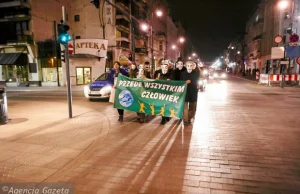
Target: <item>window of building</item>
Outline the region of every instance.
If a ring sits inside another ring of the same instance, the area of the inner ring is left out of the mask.
[[[75,39],[81,39],[81,36],[75,36]]]
[[[163,51],[163,45],[164,41],[159,41],[159,51]]]
[[[80,15],[75,15],[74,18],[75,22],[79,22],[80,20]]]
[[[259,15],[257,15],[255,21],[258,22],[259,20]]]

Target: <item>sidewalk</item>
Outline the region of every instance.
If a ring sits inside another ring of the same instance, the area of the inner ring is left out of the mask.
[[[56,102],[35,100],[10,100],[8,106],[9,118],[10,120],[8,124],[0,126],[0,178],[1,182],[42,182],[53,175],[63,173],[60,171],[65,165],[70,164],[83,154],[86,149],[93,144],[95,140],[99,140],[106,135],[109,129],[107,117],[99,111],[87,107],[87,102],[79,103],[73,103],[73,118],[69,120],[67,105],[65,102],[61,101]]]
[[[67,87],[65,86],[58,87],[56,86],[45,86],[43,87],[6,87],[7,91],[19,92],[20,91],[29,91],[27,92],[36,91],[67,91]],[[86,86],[71,86],[71,90],[74,91],[84,91],[84,87]]]
[[[251,81],[253,83],[258,83],[258,79],[257,81],[256,78],[257,77],[250,75],[247,74],[246,76],[242,76],[239,72],[238,74],[230,74],[231,76],[242,79],[249,81]]]

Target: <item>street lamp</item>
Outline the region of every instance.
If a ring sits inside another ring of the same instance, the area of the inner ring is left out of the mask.
[[[157,18],[158,17],[162,17],[163,16],[163,12],[161,10],[157,10],[156,13]]]
[[[192,56],[195,57],[196,55],[196,53],[193,53]]]
[[[278,29],[279,33],[278,34],[280,35],[282,31],[282,23],[283,17],[282,19],[283,11],[283,10],[287,9],[288,5],[289,7],[289,2],[286,0],[282,0],[280,1],[279,1],[277,5],[280,11],[279,16],[280,14],[279,19],[279,25]],[[281,74],[282,81],[281,82],[281,87],[284,88],[284,74],[283,69],[284,65],[282,64],[280,64]],[[286,46],[284,43],[283,47],[284,45],[284,60],[286,60]],[[292,21],[293,23],[293,19],[292,17]],[[292,22],[291,24],[293,24]],[[291,28],[292,30],[292,27]]]
[[[172,49],[175,50],[176,49],[176,45],[172,45]]]
[[[149,26],[147,24],[143,23],[141,25],[141,29],[146,32],[147,31],[148,31]]]
[[[236,48],[232,46],[231,48],[232,50]]]
[[[185,42],[185,38],[184,37],[180,37],[179,40],[180,43],[184,43]]]
[[[188,57],[189,60],[191,60],[191,57]]]
[[[242,52],[238,51],[237,50],[237,54],[240,54]]]
[[[288,6],[288,1],[287,0],[283,0],[278,3],[278,8],[282,10],[287,8]]]

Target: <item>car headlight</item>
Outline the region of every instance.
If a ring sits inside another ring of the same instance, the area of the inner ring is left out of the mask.
[[[84,93],[89,93],[90,89],[88,88],[91,86],[87,85],[85,86],[84,87]]]
[[[110,93],[112,89],[112,86],[110,85],[106,85],[101,89],[101,93],[102,92],[105,94]]]

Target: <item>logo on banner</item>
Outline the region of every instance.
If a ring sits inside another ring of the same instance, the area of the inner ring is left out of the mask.
[[[133,104],[134,100],[134,98],[130,91],[126,90],[123,90],[119,95],[119,101],[121,105],[125,107],[129,107]]]

